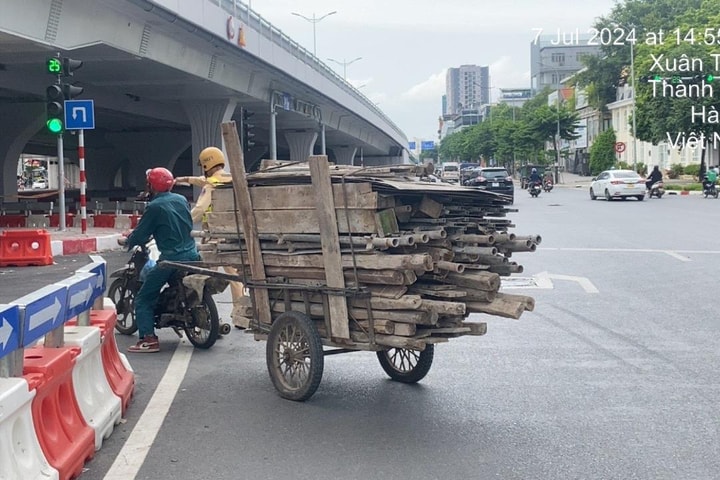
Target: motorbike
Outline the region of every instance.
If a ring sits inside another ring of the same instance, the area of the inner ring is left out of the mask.
[[[647,191],[648,198],[653,198],[653,195],[659,199],[663,196],[665,192],[664,188],[664,184],[662,181],[658,181],[653,183]]]
[[[543,183],[543,189],[545,192],[549,192],[553,189],[554,185],[553,180],[549,178],[546,178]]]
[[[528,190],[531,196],[537,198],[543,190],[541,182],[537,181],[533,182],[531,182],[528,187]]]
[[[717,199],[720,193],[720,192],[717,188],[717,185],[713,182],[709,182],[707,181],[703,183],[703,193],[705,198],[711,196]]]
[[[226,323],[221,326],[216,305],[211,295],[222,290],[221,281],[201,275],[194,275],[182,270],[176,270],[160,293],[154,312],[155,329],[172,328],[181,339],[183,331],[191,344],[197,348],[207,349],[213,346],[221,332],[225,335],[231,331],[231,325]],[[138,328],[135,318],[135,298],[142,285],[145,271],[154,263],[148,245],[134,247],[129,260],[125,266],[111,273],[110,278],[114,278],[108,290],[108,296],[115,304],[117,315],[116,329],[120,334],[130,335],[136,332]],[[161,263],[152,268],[162,268]],[[122,245],[124,238],[117,242]]]

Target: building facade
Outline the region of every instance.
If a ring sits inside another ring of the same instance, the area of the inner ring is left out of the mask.
[[[536,40],[531,43],[531,87],[534,94],[547,88],[558,89],[562,79],[570,76],[584,67],[582,60],[584,56],[600,54],[600,46],[588,45],[590,36],[577,33],[577,37],[569,39],[550,35],[542,35]]]
[[[444,114],[451,115],[459,114],[463,110],[472,109],[476,109],[483,105],[490,103],[490,87],[489,66],[463,65],[457,68],[448,68],[446,75],[446,101]]]

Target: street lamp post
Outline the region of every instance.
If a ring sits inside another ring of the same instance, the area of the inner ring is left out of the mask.
[[[343,79],[347,81],[347,74],[346,76],[347,67],[353,63],[362,59],[362,57],[358,57],[350,61],[345,61],[345,59],[342,60],[344,61],[340,61],[330,58],[326,60],[331,61],[343,67]]]
[[[561,78],[560,71],[556,67],[549,65],[545,64],[542,62],[538,62],[541,67],[549,68],[554,72],[556,79],[556,108],[557,112],[556,125],[556,140],[555,144],[556,150],[556,168],[555,183],[559,182],[558,181],[557,169],[560,165],[560,82]]]
[[[313,55],[316,56],[316,24],[323,20],[325,18],[329,16],[337,13],[337,11],[332,11],[318,18],[313,11],[312,18],[310,18],[296,12],[291,12],[291,14],[299,17],[304,19],[312,24],[313,28]]]

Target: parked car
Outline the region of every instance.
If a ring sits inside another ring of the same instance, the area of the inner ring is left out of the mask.
[[[486,167],[475,169],[470,179],[466,181],[465,185],[510,196],[514,200],[514,184],[512,178],[504,167]]]
[[[632,170],[607,170],[594,177],[590,186],[589,193],[592,200],[602,196],[608,201],[615,198],[620,198],[624,199],[630,197],[636,198],[640,201],[644,200],[646,187],[644,178]]]
[[[463,162],[459,164],[460,174],[460,179],[459,183],[463,186],[468,179],[469,179],[474,169],[478,168],[481,166],[477,163]]]

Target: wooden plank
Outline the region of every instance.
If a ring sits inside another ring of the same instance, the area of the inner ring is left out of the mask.
[[[266,278],[260,244],[257,235],[256,220],[252,207],[252,203],[246,178],[243,154],[239,140],[235,121],[221,123],[222,133],[228,156],[228,161],[233,179],[233,188],[238,201],[238,215],[243,225],[243,231],[247,233],[248,259],[251,271],[251,277],[253,281],[263,282]],[[256,313],[260,322],[268,324],[272,323],[268,292],[261,288],[254,288],[250,291],[253,296]],[[232,224],[236,223],[234,218]]]
[[[310,210],[315,209],[314,189],[312,185],[280,185],[276,186],[259,186],[249,187],[254,211],[263,210],[287,209],[294,210]],[[372,191],[371,183],[364,182],[362,183],[347,183],[345,187],[347,191],[347,208],[378,210],[378,194]],[[215,188],[212,193],[212,199],[213,211],[233,211],[235,207],[232,189],[228,188]],[[337,208],[345,207],[345,197],[340,184],[332,184],[334,202]]]
[[[368,287],[373,296],[379,297],[392,298],[398,299],[407,292],[408,288],[404,286],[392,285],[372,285]]]
[[[318,234],[320,230],[316,210],[266,210],[256,216],[256,229],[259,234]],[[336,209],[337,227],[340,233],[353,233],[373,234],[377,233],[376,212],[371,210]],[[209,232],[214,236],[221,236],[225,234],[236,234],[237,230],[235,226],[235,212],[212,212],[208,213]],[[350,222],[350,228],[348,232],[348,218]],[[241,227],[239,232],[245,232]]]
[[[435,312],[416,310],[380,310],[372,309],[373,319],[386,320],[403,323],[411,323],[421,325],[436,325],[439,317]],[[368,313],[366,308],[357,308],[353,307],[349,311],[353,318],[357,320],[368,320]],[[318,303],[309,303],[311,317],[324,317],[323,305]],[[302,302],[290,302],[290,309],[294,311],[306,312],[305,304]],[[272,307],[272,311],[280,313],[285,312],[285,304],[282,302],[277,302]]]
[[[330,180],[327,156],[310,156],[309,162],[312,184],[315,192],[316,208],[317,217],[319,222],[324,266],[327,284],[331,288],[345,289],[345,285],[336,216],[332,186]],[[346,296],[329,295],[328,300],[331,334],[331,339],[349,339],[348,310]]]
[[[381,237],[386,237],[400,232],[394,207],[377,212],[375,215],[377,228],[377,234]]]
[[[440,217],[442,213],[443,209],[443,204],[436,201],[426,195],[422,199],[418,208],[418,211],[431,218],[435,219]]]

